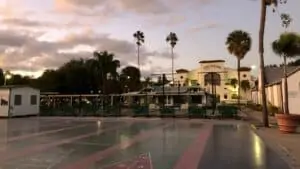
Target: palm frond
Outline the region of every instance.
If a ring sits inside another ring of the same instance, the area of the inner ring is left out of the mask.
[[[239,59],[243,59],[247,52],[249,52],[251,48],[252,42],[250,35],[248,33],[241,30],[238,30],[231,32],[228,36],[226,40],[225,44],[229,53],[234,55]]]

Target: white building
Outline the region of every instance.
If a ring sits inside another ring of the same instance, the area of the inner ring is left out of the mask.
[[[0,117],[6,117],[21,116],[34,115],[38,115],[39,113],[40,99],[40,90],[25,86],[3,86],[1,87],[0,88]]]
[[[199,62],[199,66],[195,69],[190,71],[185,69],[180,69],[176,70],[174,86],[198,86],[204,88],[207,92],[212,93],[212,87],[210,82],[212,78],[215,82],[216,86],[215,88],[215,92],[219,97],[221,101],[228,101],[237,99],[238,84],[233,85],[232,80],[234,79],[237,83],[237,76],[238,78],[237,69],[226,67],[224,60],[205,60]],[[254,81],[251,75],[251,68],[245,67],[241,67],[240,72],[240,77],[241,81],[248,81],[251,89],[254,85]],[[241,100],[251,100],[251,94],[250,89],[244,90],[241,89]]]
[[[265,68],[266,82],[265,89],[266,93],[266,97],[268,105],[271,105],[281,109],[282,111],[284,104],[284,95],[283,90],[284,86],[283,75],[283,67],[267,67]],[[289,108],[291,114],[300,114],[299,104],[300,102],[300,67],[290,66],[291,67],[287,67],[288,79],[287,78],[288,86]],[[254,103],[260,104],[262,103],[261,98],[261,94],[260,81],[258,90],[253,90],[252,93],[252,99]],[[259,78],[260,80],[260,75]]]

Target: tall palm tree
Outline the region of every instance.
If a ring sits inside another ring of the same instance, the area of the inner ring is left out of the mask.
[[[264,38],[266,19],[266,13],[267,7],[272,5],[275,7],[279,6],[278,5],[278,2],[283,3],[287,3],[287,0],[260,0],[261,2],[261,14],[260,19],[259,38],[259,47],[260,65],[260,70],[261,76],[260,83],[262,103],[263,117],[263,124],[265,127],[269,127],[268,112],[266,99],[265,84],[265,78],[264,59]]]
[[[241,30],[235,30],[229,34],[226,41],[226,45],[228,50],[230,54],[234,55],[237,59],[237,63],[238,81],[238,108],[240,105],[240,91],[241,87],[240,74],[240,62],[245,56],[249,51],[251,48],[252,41],[250,36],[248,33]]]
[[[275,40],[272,44],[272,48],[274,52],[275,53],[280,56],[283,57],[284,63],[283,61],[284,73],[284,112],[285,114],[289,114],[288,92],[287,76],[288,76],[286,68],[287,62],[286,64],[287,57],[291,57],[300,56],[300,35],[295,33],[283,33],[278,40]]]
[[[105,91],[105,86],[108,79],[108,75],[112,75],[111,76],[112,79],[116,79],[118,77],[118,73],[117,70],[120,66],[120,61],[114,59],[114,54],[112,53],[108,53],[107,51],[99,52],[95,51],[97,52],[94,52],[94,56],[95,60],[97,60],[98,63],[97,68],[97,72],[99,72],[99,76],[101,77],[102,83],[102,91],[105,95],[106,89]]]
[[[145,41],[145,37],[143,32],[142,31],[138,31],[133,34],[133,35],[136,40],[137,49],[138,65],[139,70],[140,68],[140,47]]]
[[[170,42],[171,49],[172,65],[172,81],[174,85],[174,48],[178,41],[179,40],[176,34],[177,33],[171,32],[170,33],[167,37],[166,40],[169,44]]]

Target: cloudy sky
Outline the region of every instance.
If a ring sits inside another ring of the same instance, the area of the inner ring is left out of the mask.
[[[245,66],[258,65],[258,37],[260,0],[0,0],[0,37],[1,67],[6,70],[36,75],[46,68],[56,68],[71,59],[92,57],[92,50],[107,50],[114,53],[123,65],[136,65],[137,60],[136,53],[136,48],[132,34],[137,30],[141,30],[145,33],[146,41],[142,49],[141,57],[143,70],[155,72],[170,72],[171,63],[169,46],[165,41],[166,35],[171,31],[177,33],[179,40],[178,44],[175,48],[176,54],[175,67],[191,69],[195,68],[200,60],[209,59],[226,59],[228,66],[235,66],[235,58],[229,55],[224,44],[227,34],[236,29],[241,29],[250,33],[253,40],[253,46],[251,51],[241,63]],[[266,35],[266,64],[280,63],[281,59],[274,55],[270,49],[270,43],[283,31],[278,13],[274,13],[269,9],[267,18]],[[279,7],[280,12],[289,12],[294,21],[289,29],[293,31],[300,31],[300,0],[288,0],[288,4]]]

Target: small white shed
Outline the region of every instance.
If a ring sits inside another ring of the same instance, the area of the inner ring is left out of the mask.
[[[0,117],[11,117],[20,116],[37,115],[39,114],[40,104],[40,90],[27,86],[1,86],[0,89]]]

